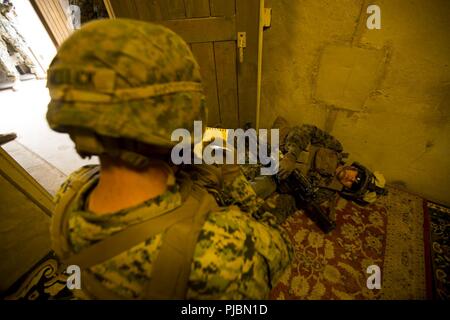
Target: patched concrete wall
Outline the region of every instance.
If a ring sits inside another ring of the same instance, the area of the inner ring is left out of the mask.
[[[450,205],[450,2],[446,0],[379,0],[372,2],[361,0],[266,0],[266,7],[272,7],[272,27],[264,33],[261,126],[268,127],[277,115],[283,115],[295,124],[312,123],[336,136],[351,155],[351,160],[357,160],[374,170],[382,171],[390,184],[396,185],[435,201]],[[365,11],[370,4],[377,4],[381,9],[381,30],[367,30],[366,22],[369,15]]]

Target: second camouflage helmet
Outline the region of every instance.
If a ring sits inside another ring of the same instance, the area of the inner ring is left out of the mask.
[[[170,139],[172,131],[181,127],[193,132],[193,120],[201,120],[206,124],[207,112],[199,67],[188,46],[177,34],[162,26],[149,23],[124,19],[108,19],[89,23],[71,35],[61,46],[48,71],[48,86],[51,97],[46,118],[51,128],[60,132],[68,132],[72,136],[80,132],[89,132],[102,137],[126,139],[164,148],[174,146],[177,142]],[[95,150],[89,153],[96,154]]]

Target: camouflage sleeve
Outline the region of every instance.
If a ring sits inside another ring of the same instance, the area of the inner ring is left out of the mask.
[[[271,289],[276,283],[289,265],[293,255],[291,246],[279,229],[271,227],[242,214],[237,208],[229,207],[210,215],[202,230],[195,250],[194,259],[189,282],[188,299],[267,299]]]
[[[223,175],[223,194],[226,205],[235,205],[238,207],[244,212],[254,216],[259,212],[264,204],[264,200],[258,197],[255,192],[250,183],[246,178],[238,165],[224,165],[222,171]]]
[[[239,166],[232,165],[228,165],[223,167],[224,186],[223,191],[228,201],[227,206],[237,206],[241,212],[250,216],[265,227],[272,232],[276,232],[278,237],[280,237],[280,242],[287,244],[290,244],[290,240],[285,231],[280,225],[280,222],[274,214],[268,211],[266,201],[257,195],[250,183],[245,177]],[[292,249],[290,245],[286,245],[287,254],[290,260],[292,253]]]
[[[297,158],[300,154],[301,151],[306,149],[309,144],[317,145],[328,148],[334,150],[338,152],[342,152],[343,148],[340,142],[336,138],[324,131],[312,125],[304,125],[300,126],[294,126],[290,131],[286,139],[285,148],[286,152],[292,154]]]
[[[220,206],[235,206],[239,208],[242,213],[252,217],[261,222],[265,222],[272,226],[278,226],[279,222],[272,209],[268,207],[266,201],[257,195],[249,181],[243,173],[239,165],[227,165],[200,165],[190,169],[190,175],[194,181],[206,189],[215,196]]]

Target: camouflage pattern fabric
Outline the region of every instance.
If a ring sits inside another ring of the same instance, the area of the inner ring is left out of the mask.
[[[326,148],[334,151],[338,153],[342,153],[343,147],[341,143],[334,137],[328,133],[312,125],[305,125],[299,126],[295,126],[291,128],[286,138],[284,152],[294,154],[297,159],[302,151],[306,149],[310,145]],[[334,176],[323,175],[315,170],[310,170],[306,176],[313,186],[326,186],[332,183]],[[324,203],[329,201],[336,195],[336,191],[331,190],[324,188],[319,188],[316,194],[316,196],[318,203]],[[313,164],[309,163],[307,165],[311,166]]]
[[[295,199],[292,195],[288,194],[280,194],[275,192],[266,199],[264,208],[271,213],[276,217],[279,224],[283,224],[286,220],[289,217],[297,211],[296,202],[295,204]]]
[[[330,149],[340,154],[343,150],[342,144],[333,136],[313,125],[308,125],[307,124],[300,126],[295,126],[290,129],[285,142],[284,152],[293,154],[298,159],[302,151],[306,150],[309,145],[312,145]],[[325,186],[330,184],[333,180],[333,176],[325,176],[314,170],[310,170],[306,176],[313,186]],[[330,190],[323,188],[319,188],[316,194],[317,203],[324,203],[330,200],[336,195],[336,191]],[[312,164],[308,162],[307,166],[311,166]]]
[[[299,160],[301,152],[307,149],[309,145],[319,146],[333,150],[339,153],[343,151],[341,143],[333,136],[313,125],[304,125],[300,126],[286,127],[288,121],[279,121],[283,118],[277,118],[276,122],[284,123],[284,127],[275,126],[275,123],[273,127],[279,129],[284,132],[285,139],[280,141],[280,150],[285,155],[289,153]],[[293,213],[292,206],[292,201],[285,199],[286,203],[286,207],[273,205],[273,199],[278,199],[279,195],[276,194],[266,200],[265,208],[275,215],[279,221],[283,221],[289,214]],[[329,176],[323,176],[313,170],[308,172],[307,178],[315,186],[321,186],[330,184],[333,178]],[[258,184],[258,179],[260,167],[259,165],[247,165],[241,165],[244,176],[249,180]],[[316,194],[318,203],[326,203],[333,199],[337,192],[323,188],[319,188]],[[270,179],[270,177],[265,177],[265,179]]]
[[[236,196],[235,203],[241,203],[249,212],[242,211],[236,206],[227,207],[210,213],[200,233],[192,262],[187,295],[187,299],[260,299],[267,298],[270,291],[292,259],[292,248],[284,232],[278,225],[275,218],[269,213],[259,214],[259,221],[252,217],[252,212],[258,211],[255,202],[256,197],[248,187],[246,180],[238,175],[233,179],[226,179],[224,187],[232,198]],[[182,204],[178,185],[173,185],[163,194],[154,199],[149,200],[136,207],[100,216],[90,212],[85,208],[90,191],[95,187],[97,180],[88,181],[79,191],[79,195],[71,207],[69,219],[69,229],[71,247],[76,252],[132,225],[140,222],[154,214],[171,210]],[[90,269],[97,278],[101,280],[104,286],[125,298],[139,298],[145,285],[152,275],[152,267],[161,245],[161,233]],[[57,203],[65,196],[65,192],[73,179],[90,169],[85,167],[72,174],[62,186],[56,197]],[[91,298],[81,290],[74,290],[76,298],[85,299]],[[136,208],[146,207],[145,214],[135,215]]]
[[[47,119],[51,128],[60,132],[75,132],[81,128],[106,137],[127,139],[144,143],[154,146],[171,147],[177,143],[169,140],[174,129],[184,128],[193,133],[194,120],[201,120],[206,124],[207,112],[199,67],[187,44],[177,35],[165,27],[145,22],[123,19],[109,19],[90,22],[75,32],[62,44],[48,71],[48,87],[52,99],[48,106]]]
[[[302,151],[306,150],[309,145],[319,146],[333,150],[339,153],[343,151],[343,148],[341,144],[336,138],[324,131],[312,125],[305,125],[299,126],[295,126],[287,128],[278,128],[281,130],[287,131],[286,138],[280,142],[280,149],[284,156],[289,153],[293,155],[298,161]],[[248,180],[253,181],[260,175],[260,164],[254,165],[246,164],[241,166],[241,169],[243,173]],[[312,172],[310,178],[315,185],[318,185],[324,183],[326,184],[330,181],[322,181],[320,176]]]
[[[297,159],[301,152],[307,148],[309,144],[326,148],[333,150],[337,152],[342,152],[343,148],[340,142],[336,138],[324,131],[320,129],[313,125],[305,125],[299,126],[295,126],[290,129],[285,141],[284,142],[284,153],[289,153],[293,154]]]
[[[248,180],[244,175],[239,165],[230,164],[214,165],[199,164],[194,166],[190,165],[182,168],[182,170],[188,173],[191,179],[196,183],[206,189],[213,195],[220,206],[238,206],[241,210],[253,215],[258,214],[265,202],[257,196]]]
[[[278,127],[274,124],[273,128],[276,128],[287,133],[283,134],[280,134],[280,150],[284,155],[291,154],[298,160],[302,151],[306,150],[309,145],[319,146],[333,150],[339,153],[343,151],[343,148],[340,142],[333,136],[313,125],[307,125],[288,127]],[[242,169],[246,177],[250,180],[252,180],[259,175],[260,169],[260,165],[251,165],[247,164],[242,166]],[[281,118],[280,116],[277,120]]]

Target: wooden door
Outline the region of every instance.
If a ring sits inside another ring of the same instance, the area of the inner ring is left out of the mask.
[[[220,125],[226,128],[238,128],[249,124],[253,127],[257,127],[257,118],[260,70],[257,66],[260,62],[260,44],[262,40],[260,23],[261,11],[263,7],[263,0],[104,0],[106,7],[111,18],[129,18],[154,22],[162,24],[179,34],[190,46],[200,65],[202,77],[205,85],[209,115],[208,126]],[[243,60],[241,61],[237,42],[238,32],[246,32],[246,46],[243,50]]]
[[[60,0],[29,0],[38,15],[48,33],[55,46],[59,47],[62,43],[73,31],[71,27],[68,22],[68,19],[61,4]]]

